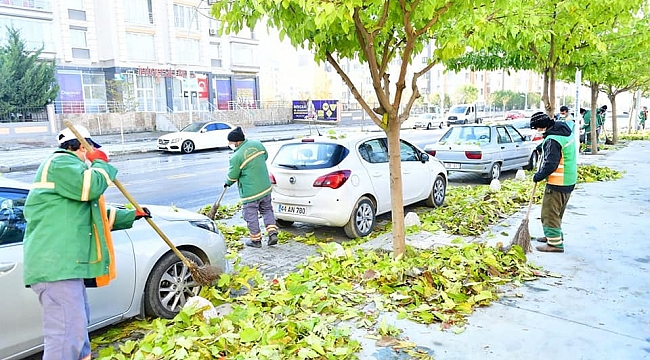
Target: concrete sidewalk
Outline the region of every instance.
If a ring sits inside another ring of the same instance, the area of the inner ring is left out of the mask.
[[[405,331],[402,335],[420,346],[437,360],[511,359],[524,360],[560,359],[611,360],[627,360],[650,359],[650,242],[650,181],[650,141],[634,141],[624,148],[607,156],[582,156],[581,162],[590,162],[626,172],[623,178],[616,181],[580,184],[572,195],[564,218],[565,254],[555,254],[534,252],[528,256],[529,261],[562,276],[544,278],[509,289],[499,301],[472,314],[465,331],[457,335],[449,331],[439,331],[437,325],[426,326],[395,318],[395,314],[386,314],[387,323],[392,323]],[[497,237],[480,236],[491,244],[498,242],[509,243],[524,217],[523,211],[505,220],[510,226],[496,226],[490,231]],[[401,359],[391,349],[374,347],[374,340],[365,339],[360,331],[357,337],[364,347],[360,359]],[[426,247],[446,242],[446,237],[420,233],[406,240],[411,244]],[[534,236],[543,236],[538,205],[531,212],[530,233]],[[380,243],[366,245],[370,247],[384,246]]]

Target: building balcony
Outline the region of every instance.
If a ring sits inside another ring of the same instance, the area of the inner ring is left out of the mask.
[[[31,9],[51,12],[52,10],[51,4],[51,0],[0,0],[0,6],[9,6],[21,8]]]

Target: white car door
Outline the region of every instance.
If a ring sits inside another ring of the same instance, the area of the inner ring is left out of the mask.
[[[208,123],[201,129],[197,137],[198,140],[197,145],[197,150],[202,149],[206,149],[213,148],[217,147],[218,141],[219,140],[215,138],[215,134],[217,134],[217,123]]]
[[[513,142],[504,126],[496,126],[497,136],[497,140],[498,148],[500,152],[500,157],[503,161],[502,168],[503,170],[510,169],[516,164],[517,157],[517,151],[514,143]]]
[[[400,155],[401,161],[403,196],[405,204],[411,204],[420,200],[426,197],[425,193],[428,194],[431,190],[430,182],[431,180],[428,166],[420,161],[418,150],[410,144],[402,140],[400,142]]]
[[[0,316],[2,320],[2,327],[0,331],[0,359],[42,344],[42,322],[41,307],[36,294],[32,289],[24,287],[23,276],[23,237],[26,224],[23,215],[24,203],[27,195],[26,191],[7,189],[0,189],[0,203],[7,204],[12,203],[11,207],[5,206],[0,209],[0,288],[3,294],[0,298]]]
[[[231,126],[225,123],[216,123],[216,130],[214,136],[216,144],[215,147],[224,148],[228,147],[228,142],[227,138],[228,134],[234,129]]]
[[[361,156],[363,166],[367,169],[377,200],[377,212],[382,213],[387,211],[391,208],[390,197],[390,182],[388,158],[388,153],[386,143],[381,139],[371,139],[359,145],[359,152]]]
[[[530,156],[532,152],[528,152],[528,147],[525,146],[524,140],[522,136],[514,127],[508,125],[505,127],[514,144],[516,157],[513,164],[514,167],[522,167],[527,165],[529,161]]]

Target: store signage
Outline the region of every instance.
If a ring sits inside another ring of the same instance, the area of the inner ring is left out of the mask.
[[[334,121],[338,122],[340,119],[338,109],[338,100],[294,100],[292,108],[293,112],[293,120],[305,120],[330,121]]]
[[[187,77],[187,71],[183,70],[173,69],[164,69],[156,68],[142,67],[138,67],[137,76],[144,76],[167,77],[171,78],[176,77]]]

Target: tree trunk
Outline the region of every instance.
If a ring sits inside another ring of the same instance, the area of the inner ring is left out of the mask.
[[[386,131],[388,142],[390,181],[390,185],[392,213],[392,221],[393,227],[392,231],[393,237],[393,249],[395,259],[405,254],[405,232],[404,219],[403,196],[403,186],[401,176],[400,139],[400,123],[397,115],[397,111],[389,114],[388,126]]]
[[[591,140],[591,154],[596,155],[598,152],[597,123],[597,118],[596,113],[598,108],[597,105],[597,98],[599,90],[598,84],[594,83],[591,83],[591,118],[590,122]]]
[[[549,73],[548,69],[545,69],[543,74],[543,78],[542,99],[545,106],[545,110],[548,115],[551,116],[550,112],[549,114],[550,108],[549,91]]]
[[[617,119],[617,111],[616,98],[616,94],[611,94],[613,95],[608,95],[612,108],[612,127],[613,131],[612,136],[612,142],[613,144],[617,144],[618,140]]]
[[[550,69],[549,91],[549,98],[550,98],[548,115],[553,119],[555,118],[555,104],[556,100],[555,95],[556,73],[556,71],[554,67]]]

